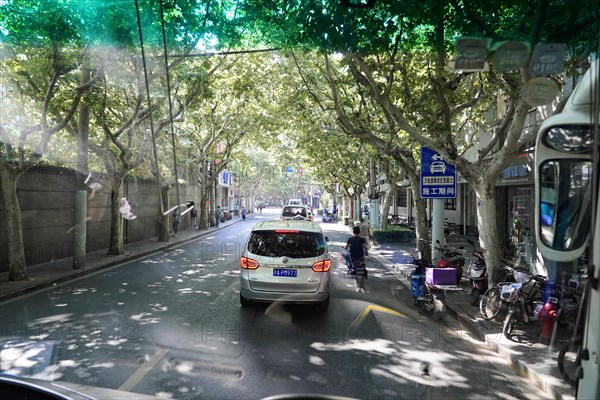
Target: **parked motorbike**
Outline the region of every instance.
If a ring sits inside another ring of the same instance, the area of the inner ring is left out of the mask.
[[[335,222],[334,221],[334,216],[332,213],[324,212],[322,218],[322,222],[331,223]]]
[[[545,340],[549,340],[553,337],[555,337],[558,326],[567,327],[575,322],[574,318],[579,308],[579,302],[577,292],[581,281],[585,281],[588,275],[573,275],[569,278],[565,272],[562,277],[562,282],[558,284],[551,281],[547,282],[545,289],[544,302],[543,307],[538,317],[542,320],[542,327],[540,333],[540,337]]]
[[[233,216],[231,210],[230,212],[229,208],[224,207],[220,210],[222,211],[221,216],[221,222],[223,223],[232,219]]]
[[[414,304],[422,310],[432,315],[432,318],[436,320],[442,319],[445,315],[446,311],[444,290],[440,290],[426,282],[425,267],[434,267],[434,265],[426,264],[423,259],[418,259],[412,254],[413,259],[412,264],[416,266],[410,276],[411,284],[411,294],[413,298]]]
[[[457,280],[456,278],[457,285],[461,281],[463,273],[463,268],[466,262],[462,252],[456,250],[452,250],[446,246],[442,246],[438,240],[436,240],[436,249],[442,253],[442,258],[441,256],[437,263],[437,267],[442,268],[455,268],[456,270]],[[462,246],[458,249],[462,250]]]
[[[473,246],[473,250],[469,253],[475,257],[469,264],[467,272],[467,277],[470,281],[471,286],[470,297],[470,304],[477,307],[479,304],[481,295],[488,290],[488,286],[487,267],[483,253],[481,251],[477,251],[475,244],[472,239],[467,239],[468,243]]]

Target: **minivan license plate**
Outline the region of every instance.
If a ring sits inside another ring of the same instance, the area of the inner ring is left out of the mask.
[[[293,269],[274,269],[273,272],[273,276],[288,277],[297,277],[297,270]]]

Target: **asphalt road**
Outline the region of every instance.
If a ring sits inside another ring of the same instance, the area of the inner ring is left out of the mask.
[[[277,217],[277,209],[267,209],[254,217],[180,247],[15,299],[0,304],[2,313],[0,367],[5,372],[46,379],[59,380],[179,399],[256,399],[283,393],[333,394],[363,399],[430,399],[545,398],[537,388],[508,368],[504,360],[463,332],[456,322],[448,318],[440,325],[417,312],[407,291],[394,275],[373,258],[369,260],[370,273],[365,292],[357,291],[354,280],[346,276],[345,267],[337,262],[338,250],[349,235],[348,227],[322,223],[334,257],[330,310],[321,312],[305,306],[257,305],[243,310],[239,304],[239,255],[251,228],[259,219]]]

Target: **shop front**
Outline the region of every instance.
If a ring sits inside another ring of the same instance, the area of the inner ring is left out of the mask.
[[[498,222],[500,226],[501,241],[505,243],[505,256],[514,257],[519,261],[533,264],[536,260],[536,250],[534,229],[535,225],[534,215],[535,215],[534,167],[533,153],[522,153],[508,166],[503,170],[497,184],[499,194],[498,201]]]

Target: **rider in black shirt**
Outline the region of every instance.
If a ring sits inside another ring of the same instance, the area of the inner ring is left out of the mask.
[[[347,240],[346,248],[349,252],[345,257],[348,262],[350,262],[353,260],[362,261],[364,262],[367,244],[364,238],[360,236],[360,228],[356,225],[353,229],[353,236]]]

